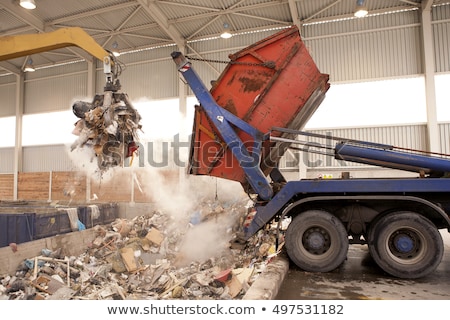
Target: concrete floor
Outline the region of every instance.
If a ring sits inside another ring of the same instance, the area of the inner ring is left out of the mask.
[[[362,245],[350,245],[348,257],[341,267],[331,273],[314,273],[304,272],[291,263],[277,295],[276,300],[362,300],[370,299],[407,300],[445,300],[450,299],[450,234],[445,230],[441,232],[444,242],[444,254],[443,259],[435,272],[424,278],[411,280],[398,279],[385,274],[375,263],[370,256],[367,247]]]

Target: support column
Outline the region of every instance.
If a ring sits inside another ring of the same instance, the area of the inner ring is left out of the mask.
[[[48,198],[48,202],[51,203],[52,199],[52,185],[53,171],[50,171],[49,174],[49,183]]]
[[[299,17],[299,15],[297,7],[297,2],[299,1],[293,0],[288,0],[289,7],[292,19],[294,24],[299,28],[300,32],[302,31],[301,26],[302,28],[302,23]]]
[[[298,156],[299,161],[298,166],[298,174],[299,174],[298,178],[299,180],[308,178],[307,177],[307,168],[308,168],[306,164],[307,159],[305,159],[305,152],[301,151],[298,151],[299,157]]]
[[[136,179],[136,174],[133,169],[134,168],[129,168],[131,169],[130,173],[131,171],[130,178],[131,176],[130,192],[131,190],[130,199],[130,206],[134,206],[135,204],[135,186],[137,178]]]
[[[89,96],[92,100],[96,93],[96,61],[98,61],[94,58],[93,57],[92,61],[86,61],[87,63],[87,86],[86,90],[87,96]],[[86,203],[90,203],[91,201],[91,177],[88,175],[86,175],[86,190],[85,199]]]
[[[87,96],[93,98],[96,93],[96,59],[93,59],[93,62],[87,62],[88,66],[87,86]]]
[[[188,138],[185,135],[186,130],[185,129],[187,118],[186,120],[187,110],[187,86],[183,81],[179,81],[179,114],[180,112],[179,121],[179,141],[184,141]],[[180,167],[178,172],[179,176],[179,183],[180,185],[184,183],[186,178],[186,171],[184,167]],[[180,52],[184,53],[186,49],[185,47],[179,48]]]
[[[18,180],[19,172],[22,172],[23,168],[22,135],[22,127],[24,104],[24,75],[21,71],[21,73],[16,75],[15,110],[15,137],[14,160],[14,172],[13,195],[13,200],[18,200]]]
[[[434,48],[431,13],[432,0],[426,0],[422,2],[421,18],[422,18],[421,28],[422,32],[423,58],[423,62],[425,81],[426,108],[427,112],[428,147],[429,151],[434,152],[441,152],[440,144],[439,131],[437,120],[437,118],[435,84],[435,71]]]

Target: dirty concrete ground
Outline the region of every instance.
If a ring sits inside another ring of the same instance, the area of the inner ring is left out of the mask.
[[[394,278],[384,273],[375,263],[370,256],[367,247],[363,245],[351,245],[349,250],[348,257],[341,267],[331,273],[309,273],[301,270],[291,263],[288,271],[280,287],[276,300],[365,300],[369,299],[394,300],[445,300],[450,299],[450,234],[444,229],[441,233],[444,241],[444,255],[442,261],[436,270],[425,278],[409,280]]]

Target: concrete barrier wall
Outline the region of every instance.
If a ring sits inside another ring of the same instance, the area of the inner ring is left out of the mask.
[[[77,256],[85,251],[95,238],[95,229],[87,229],[82,231],[72,232],[70,233],[32,241],[17,245],[17,250],[15,253],[9,246],[0,248],[0,275],[4,275],[6,274],[13,275],[20,264],[26,259],[31,259],[42,254],[41,253],[42,249],[47,249],[54,251],[61,247],[62,251],[62,254],[66,256]]]

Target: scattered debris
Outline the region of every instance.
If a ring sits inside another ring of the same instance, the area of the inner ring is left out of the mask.
[[[275,228],[269,228],[259,231],[243,248],[234,249],[229,246],[229,241],[239,229],[239,221],[244,221],[247,209],[244,200],[231,204],[220,203],[215,202],[201,203],[196,215],[196,224],[192,224],[192,217],[188,217],[180,224],[175,223],[174,219],[160,211],[155,211],[148,215],[140,216],[130,220],[117,219],[109,225],[95,226],[96,238],[81,256],[62,256],[61,250],[53,252],[44,248],[41,255],[24,261],[13,276],[0,277],[0,299],[18,300],[27,299],[65,300],[72,299],[84,300],[167,299],[241,299],[245,293],[277,252],[275,248]],[[195,252],[198,248],[212,253],[206,258],[195,259]],[[214,230],[215,238],[209,239],[205,228],[209,223]],[[189,243],[189,237],[197,232],[198,242]],[[224,245],[214,239],[225,239],[228,245]]]
[[[18,251],[18,248],[16,243],[10,243],[9,246],[14,253]]]

